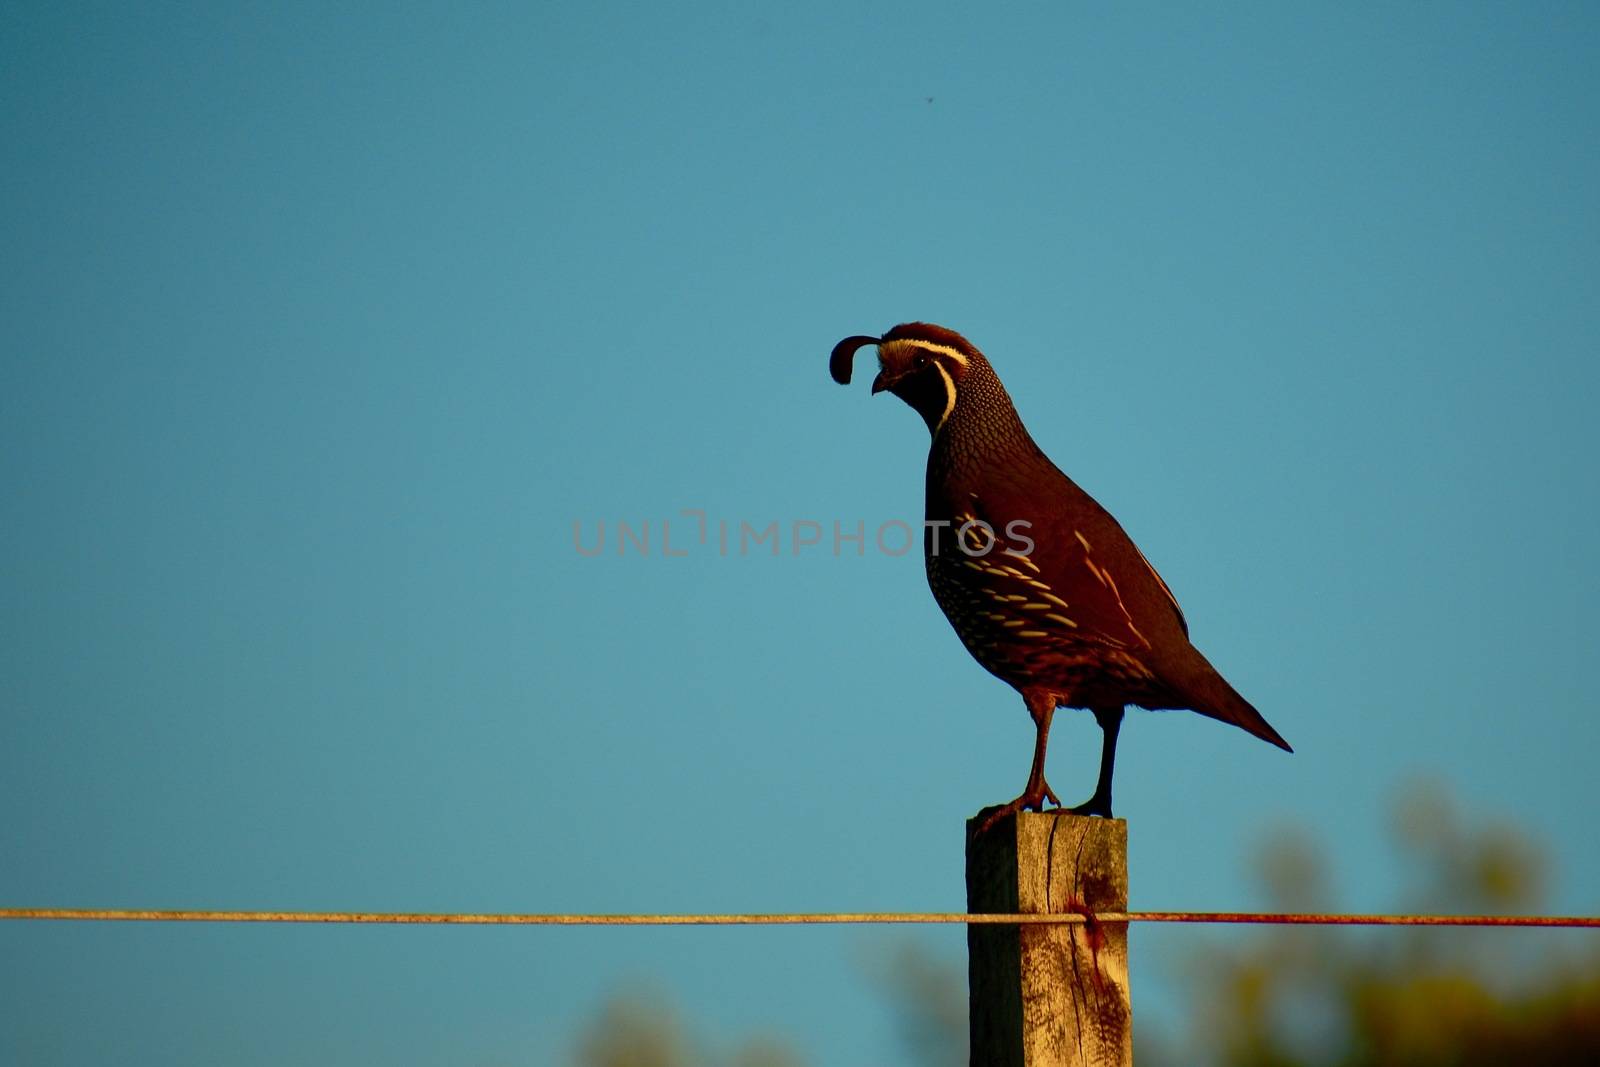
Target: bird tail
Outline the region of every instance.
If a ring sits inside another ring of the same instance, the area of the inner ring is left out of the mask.
[[[1289,744],[1250,703],[1243,698],[1210,664],[1202,659],[1203,669],[1201,677],[1193,679],[1186,688],[1193,702],[1190,706],[1196,711],[1211,718],[1237,726],[1258,738],[1291,753],[1293,749]]]

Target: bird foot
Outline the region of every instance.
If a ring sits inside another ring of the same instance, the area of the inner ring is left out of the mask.
[[[1061,809],[1061,801],[1042,779],[1037,783],[1032,785],[1022,795],[1007,803],[986,808],[979,812],[981,819],[976,832],[980,834],[987,832],[991,827],[1004,818],[1023,810],[1044,812],[1047,799],[1057,809]]]
[[[1111,808],[1110,797],[1098,792],[1087,801],[1067,810],[1073,814],[1109,818],[1113,817]]]

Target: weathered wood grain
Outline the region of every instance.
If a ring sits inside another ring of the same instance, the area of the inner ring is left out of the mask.
[[[1126,922],[1084,924],[972,925],[968,928],[972,1067],[1132,1067]],[[977,835],[978,817],[967,823],[968,911],[975,913],[1125,912],[1127,908],[1126,821],[1053,813],[1020,813]]]

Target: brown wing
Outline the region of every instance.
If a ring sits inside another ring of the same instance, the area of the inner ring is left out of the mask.
[[[991,473],[980,493],[968,492],[971,511],[993,527],[1014,555],[1005,561],[1035,572],[1033,577],[1072,607],[1067,613],[1081,627],[1132,649],[1162,648],[1174,642],[1187,647],[1187,623],[1168,587],[1112,516],[1046,459],[1046,472]]]

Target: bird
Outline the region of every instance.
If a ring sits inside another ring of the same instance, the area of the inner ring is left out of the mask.
[[[1068,812],[1112,818],[1112,782],[1118,738],[1127,705],[1154,710],[1188,710],[1233,725],[1290,753],[1291,746],[1190,641],[1188,623],[1170,588],[1113,516],[1051,461],[1027,431],[1008,393],[985,356],[960,333],[927,322],[906,322],[880,336],[854,335],[842,339],[830,352],[830,376],[841,385],[850,383],[856,351],[874,344],[880,365],[870,391],[893,393],[922,417],[930,433],[923,546],[927,580],[936,601],[973,659],[1020,694],[1036,729],[1030,773],[1021,796],[980,812],[980,833],[1012,813],[1063,807],[1044,774],[1050,725],[1057,708],[1090,710],[1103,733],[1097,782],[1090,798]]]

